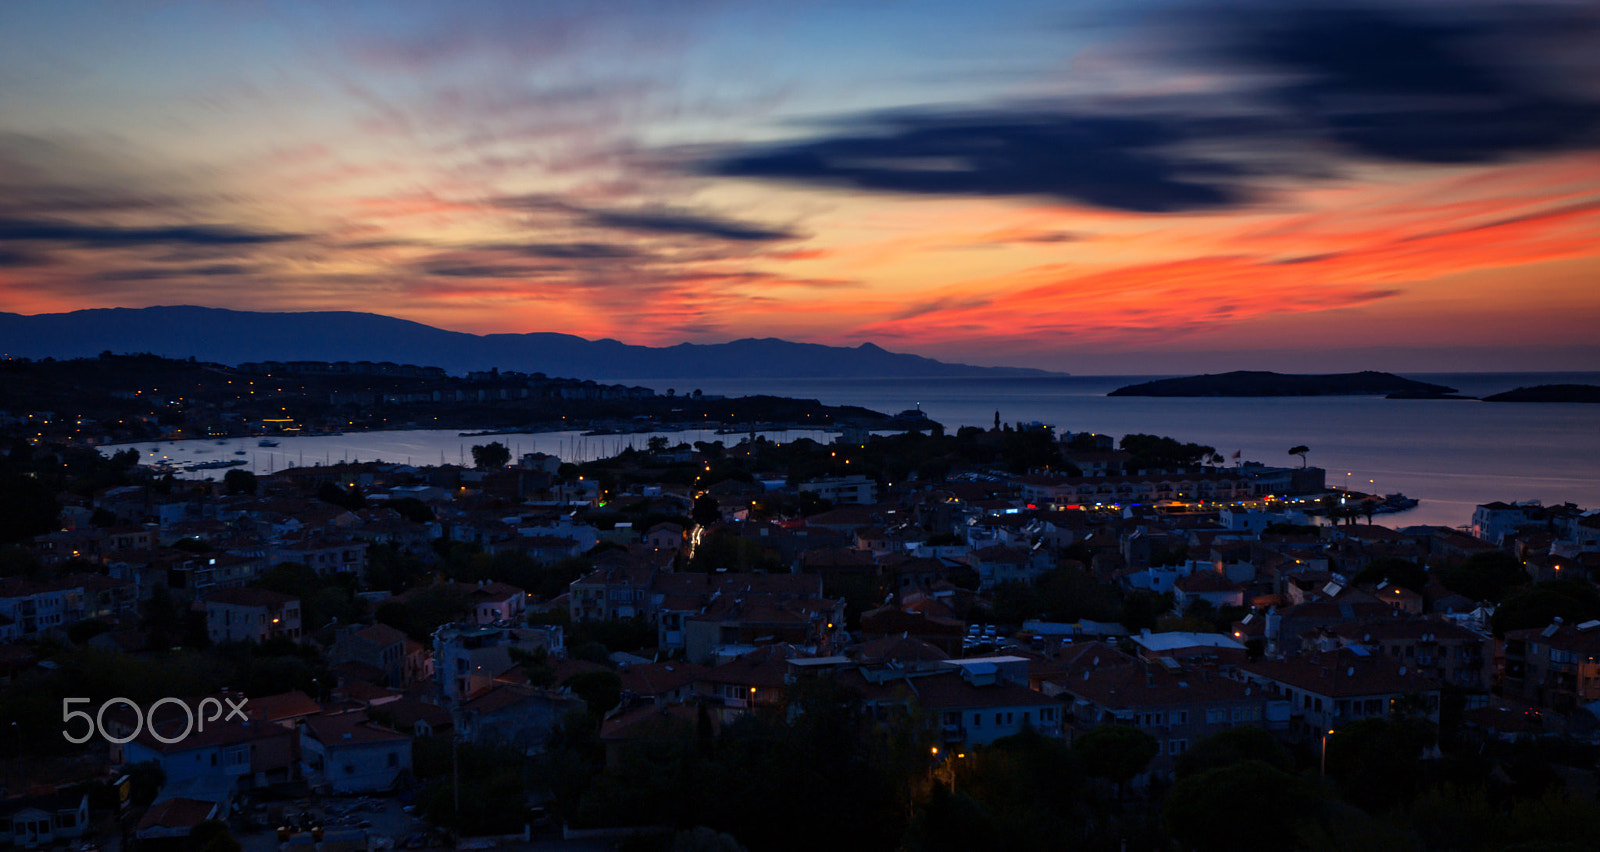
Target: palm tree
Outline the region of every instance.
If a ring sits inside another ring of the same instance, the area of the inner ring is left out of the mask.
[[[1301,456],[1303,470],[1306,466],[1306,455],[1309,451],[1308,447],[1304,445],[1298,445],[1288,449],[1288,454]]]

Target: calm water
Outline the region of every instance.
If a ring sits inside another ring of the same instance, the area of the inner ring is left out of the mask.
[[[732,396],[765,393],[867,407],[889,413],[918,406],[949,428],[992,425],[997,410],[1005,423],[1040,421],[1061,430],[1101,432],[1117,436],[1134,432],[1162,434],[1215,447],[1221,454],[1278,465],[1299,464],[1286,450],[1299,443],[1309,447],[1308,463],[1328,469],[1329,482],[1380,493],[1401,492],[1423,501],[1417,509],[1387,518],[1390,525],[1468,523],[1474,505],[1490,501],[1535,499],[1600,509],[1600,405],[1483,403],[1472,400],[1391,400],[1369,397],[1330,397],[1250,399],[1105,397],[1106,392],[1150,377],[1077,377],[987,379],[705,380],[689,383],[707,393]],[[143,445],[146,460],[244,459],[260,474],[294,464],[379,459],[420,464],[470,461],[470,446],[498,439],[517,452],[542,451],[575,461],[613,454],[631,443],[642,448],[649,435],[584,437],[572,432],[462,439],[455,431],[411,431],[282,439],[280,448],[257,448],[255,439],[239,439],[224,445],[203,441]],[[1600,373],[1576,374],[1406,374],[1411,378],[1448,385],[1474,397],[1535,383],[1600,383]],[[684,389],[683,380],[631,379],[625,383]],[[718,440],[710,431],[669,434],[673,440]],[[766,434],[778,440],[824,435],[795,431]],[[220,478],[222,470],[199,473]],[[731,444],[739,436],[720,436]]]

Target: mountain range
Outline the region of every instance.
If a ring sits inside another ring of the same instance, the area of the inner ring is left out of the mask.
[[[91,357],[107,351],[117,354],[144,353],[232,364],[260,361],[383,361],[440,367],[454,373],[495,368],[599,380],[634,378],[697,378],[1006,377],[1060,375],[1041,370],[952,364],[910,354],[889,352],[870,342],[847,348],[763,338],[712,344],[685,343],[666,347],[633,346],[613,339],[592,340],[561,333],[490,334],[480,335],[445,330],[406,320],[365,312],[253,312],[191,306],[92,309],[53,314],[25,315],[0,312],[0,355],[35,358]]]

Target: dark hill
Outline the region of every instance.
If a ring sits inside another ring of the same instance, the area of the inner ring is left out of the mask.
[[[1559,402],[1600,403],[1600,386],[1577,384],[1557,384],[1526,387],[1520,387],[1510,391],[1484,397],[1484,401],[1497,402]]]
[[[229,364],[268,361],[386,361],[437,366],[456,374],[493,368],[587,379],[668,378],[1008,377],[1053,374],[1024,368],[991,368],[947,363],[910,354],[891,353],[869,342],[853,348],[791,342],[777,339],[746,339],[717,344],[684,344],[659,348],[552,333],[473,335],[371,313],[347,312],[268,313],[182,306],[168,307],[100,309],[30,316],[0,313],[0,353],[20,357],[88,358],[107,351],[117,354],[145,353]]]
[[[1264,371],[1237,371],[1228,373],[1165,379],[1122,387],[1110,392],[1109,396],[1208,397],[1248,397],[1411,394],[1429,396],[1454,393],[1453,388],[1410,380],[1387,373],[1372,371],[1339,374],[1311,375],[1282,374]]]

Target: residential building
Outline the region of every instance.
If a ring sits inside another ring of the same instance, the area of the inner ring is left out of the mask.
[[[840,672],[840,681],[862,695],[867,708],[878,718],[889,718],[914,706],[930,713],[930,723],[936,726],[940,740],[945,746],[984,745],[1029,729],[1050,737],[1060,736],[1063,707],[1062,701],[1000,677],[998,667],[976,665],[914,673],[886,669]]]
[[[62,791],[48,794],[24,796],[0,801],[0,835],[15,848],[32,849],[73,842],[82,837],[89,826],[88,794]]]
[[[373,793],[393,790],[409,777],[412,767],[412,736],[374,724],[358,712],[305,718],[300,727],[300,744],[306,781],[314,789],[323,789],[336,794]]]
[[[388,625],[376,624],[369,626],[353,625],[339,630],[328,656],[330,666],[353,662],[370,666],[383,674],[377,682],[382,685],[403,686],[407,684],[405,667],[406,639],[404,634]]]
[[[1045,682],[1045,691],[1068,700],[1072,730],[1078,735],[1106,723],[1128,724],[1150,734],[1158,742],[1158,752],[1146,771],[1170,776],[1178,756],[1203,739],[1228,728],[1246,725],[1273,728],[1287,727],[1289,712],[1288,701],[1273,696],[1260,686],[1233,681],[1212,670],[1203,668],[1188,670],[1170,663],[1166,662],[1080,666],[1059,677]]]
[[[1574,625],[1567,624],[1558,618],[1546,627],[1506,631],[1501,646],[1502,669],[1500,684],[1505,695],[1534,705],[1569,712],[1577,707],[1600,699],[1600,621],[1589,621]]]
[[[1291,727],[1301,733],[1332,729],[1347,722],[1369,718],[1384,718],[1395,712],[1413,712],[1438,722],[1439,685],[1412,666],[1388,657],[1367,653],[1358,648],[1348,648],[1330,653],[1306,654],[1290,658],[1247,662],[1238,667],[1234,675],[1243,681],[1262,685],[1290,703]]]
[[[276,637],[299,641],[302,633],[301,612],[299,599],[292,596],[260,588],[239,588],[216,591],[207,596],[204,601],[208,634],[213,643],[236,641],[263,642]]]
[[[542,752],[547,739],[569,713],[585,711],[586,703],[566,689],[543,689],[514,685],[497,685],[458,705],[452,714],[455,729],[463,739],[480,744],[499,744],[511,746],[528,755]]]
[[[1487,637],[1449,621],[1427,618],[1403,619],[1339,625],[1326,629],[1325,634],[1334,641],[1318,648],[1328,652],[1336,647],[1356,648],[1400,662],[1441,683],[1469,690],[1481,691],[1490,688],[1491,655],[1485,652],[1491,640]]]
[[[554,654],[564,651],[562,629],[558,626],[543,628],[515,628],[466,624],[442,625],[434,634],[434,669],[441,696],[447,703],[469,698],[490,687],[496,679],[518,665],[511,655],[512,648],[530,653],[541,650]]]
[[[188,735],[182,735],[188,718],[178,711],[164,715],[158,728],[146,723],[132,740],[121,746],[122,763],[154,762],[161,766],[167,780],[162,792],[225,803],[241,790],[291,781],[299,777],[299,749],[295,732],[287,727],[265,722],[228,720],[224,706],[222,718],[195,727]],[[118,738],[132,733],[131,724],[119,723]],[[192,702],[196,716],[210,715],[204,707]],[[153,729],[174,742],[164,742],[151,734]]]
[[[835,504],[846,505],[871,505],[877,501],[877,489],[875,481],[864,475],[851,475],[844,477],[819,479],[799,484],[797,489],[803,493],[812,493]]]
[[[1002,584],[1013,582],[1031,584],[1051,566],[1051,561],[1046,553],[1020,550],[1009,545],[996,545],[972,551],[966,558],[969,564],[979,576],[979,589],[989,589]]]

